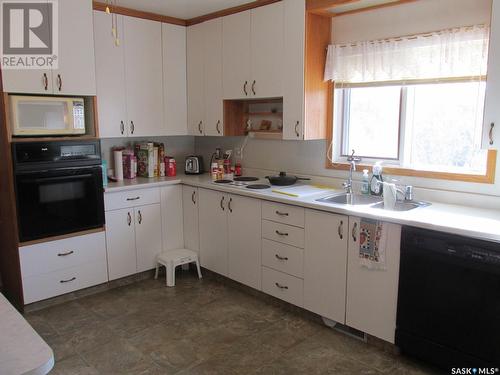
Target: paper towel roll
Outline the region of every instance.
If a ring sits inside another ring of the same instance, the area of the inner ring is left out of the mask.
[[[115,179],[119,181],[123,180],[123,157],[121,149],[120,151],[115,151],[113,152],[114,160],[114,175]]]

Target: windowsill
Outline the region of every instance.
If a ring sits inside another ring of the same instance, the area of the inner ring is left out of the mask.
[[[387,174],[394,175],[418,177],[437,179],[471,182],[478,183],[493,184],[495,180],[495,173],[497,154],[497,150],[492,150],[488,150],[487,158],[486,173],[484,174],[476,174],[456,173],[432,171],[428,171],[405,168],[393,165],[384,165],[384,172]],[[327,157],[326,162],[326,168],[337,170],[349,170],[351,164],[342,162],[336,162],[332,163]],[[360,164],[358,168],[372,170],[372,165]]]

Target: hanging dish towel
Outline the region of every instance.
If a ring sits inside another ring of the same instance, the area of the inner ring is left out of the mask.
[[[359,237],[359,256],[361,265],[370,269],[386,270],[386,263],[387,227],[383,222],[369,219],[361,219]]]

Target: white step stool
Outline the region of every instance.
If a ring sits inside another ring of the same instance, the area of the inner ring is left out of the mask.
[[[171,250],[161,253],[157,257],[157,262],[156,266],[155,279],[157,279],[160,265],[165,266],[166,270],[166,285],[170,287],[175,286],[175,270],[177,266],[190,263],[195,262],[197,269],[199,278],[202,278],[198,257],[198,254],[194,251],[186,249],[177,249],[175,250]]]

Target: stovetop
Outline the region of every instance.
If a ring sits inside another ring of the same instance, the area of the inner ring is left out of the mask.
[[[262,180],[257,177],[245,176],[239,176],[241,177],[236,177],[232,180],[226,179],[212,181],[212,183],[219,185],[225,185],[233,187],[253,189],[268,189],[272,187],[266,180]]]

